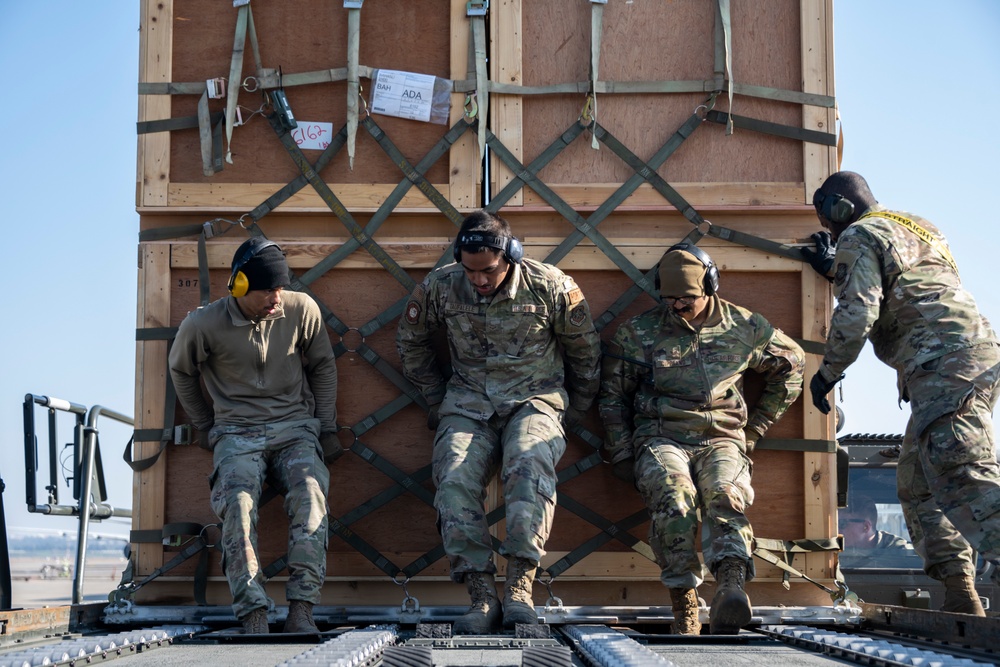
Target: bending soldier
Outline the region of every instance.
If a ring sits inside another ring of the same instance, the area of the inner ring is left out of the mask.
[[[796,343],[760,316],[718,297],[718,270],[708,255],[694,245],[683,243],[669,249],[660,261],[657,278],[662,301],[652,309],[623,323],[617,330],[603,360],[599,410],[606,432],[605,455],[617,477],[634,482],[651,513],[649,540],[661,570],[661,580],[670,590],[677,634],[700,634],[697,588],[704,579],[699,554],[698,510],[709,533],[703,559],[718,583],[709,614],[712,634],[735,634],[752,619],[752,610],[743,585],[754,576],[752,549],[753,530],[744,513],[753,501],[750,453],[757,441],[801,393],[804,353]],[[748,410],[742,391],[744,372],[750,369],[762,374],[766,384],[757,404]]]
[[[914,214],[889,210],[878,204],[863,176],[847,171],[832,174],[814,194],[813,204],[825,232],[814,234],[819,252],[804,248],[803,252],[817,270],[831,278],[837,303],[832,316],[823,362],[809,384],[814,405],[825,414],[831,410],[826,397],[860,353],[866,340],[871,340],[877,358],[896,370],[899,399],[910,403],[911,411],[897,466],[897,491],[910,537],[928,575],[944,583],[946,592],[942,610],[983,616],[985,612],[974,587],[973,547],[989,560],[1000,560],[1000,469],[994,448],[992,417],[1000,374],[1000,344],[992,327],[980,313],[971,294],[963,288],[955,262],[942,233],[928,221]]]
[[[433,478],[437,489],[434,502],[453,581],[466,584],[472,603],[468,612],[454,624],[454,634],[483,634],[498,631],[501,619],[507,629],[518,623],[538,623],[531,595],[534,577],[551,527],[556,497],[556,465],[566,449],[564,420],[575,421],[590,407],[599,385],[599,341],[586,300],[573,280],[556,268],[524,257],[522,248],[505,219],[481,209],[467,216],[454,243],[455,262],[434,271],[413,291],[398,325],[397,346],[406,377],[417,387],[430,406],[428,426],[436,431],[433,449]],[[484,506],[487,485],[499,469],[506,509],[506,536],[498,552],[509,559],[502,607],[496,595],[492,542]],[[435,330],[446,329],[453,373],[447,382],[438,367],[433,341]]]
[[[286,597],[290,603],[284,632],[318,632],[312,616],[312,606],[319,601],[326,570],[328,469],[324,462],[324,450],[331,461],[343,453],[336,436],[337,379],[335,358],[318,306],[308,295],[284,290],[289,283],[289,270],[283,254],[275,242],[253,237],[241,245],[234,255],[228,296],[188,314],[180,326],[169,356],[170,372],[181,403],[195,427],[207,435],[215,466],[210,479],[212,507],[222,522],[223,566],[233,597],[233,610],[247,634],[268,633],[267,611],[274,605],[267,595],[257,548],[259,498],[265,478],[284,495],[289,524]],[[203,379],[213,404],[204,399],[199,379]]]

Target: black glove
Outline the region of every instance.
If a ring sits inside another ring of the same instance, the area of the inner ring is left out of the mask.
[[[635,482],[635,476],[634,471],[635,461],[633,457],[629,457],[612,464],[612,474],[619,479],[628,483],[634,486]]]
[[[319,440],[324,456],[324,463],[332,463],[343,455],[344,450],[335,431],[328,431],[320,434]]]
[[[441,403],[437,403],[429,406],[427,421],[427,426],[429,430],[436,431],[440,422],[439,410]]]
[[[810,389],[814,406],[824,414],[829,414],[831,410],[831,406],[826,397],[839,381],[844,378],[844,374],[829,383],[818,370],[810,382]]]
[[[836,251],[830,233],[826,231],[813,233],[811,237],[815,243],[815,250],[811,248],[800,248],[800,253],[818,273],[832,282],[832,278],[829,274],[833,266]]]
[[[567,430],[571,429],[581,424],[586,416],[586,412],[577,409],[571,406],[568,406],[565,411],[564,419]]]

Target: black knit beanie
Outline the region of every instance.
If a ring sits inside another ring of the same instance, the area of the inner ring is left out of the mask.
[[[248,291],[263,290],[269,290],[279,287],[287,287],[290,283],[288,266],[283,253],[278,246],[273,245],[262,249],[243,265],[241,269],[248,281]]]

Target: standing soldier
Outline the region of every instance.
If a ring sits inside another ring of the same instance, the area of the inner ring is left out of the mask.
[[[289,525],[286,596],[289,606],[284,632],[319,633],[311,615],[325,578],[328,519],[327,500],[329,473],[323,457],[332,460],[344,453],[336,437],[337,373],[331,345],[317,304],[308,295],[283,289],[290,283],[288,267],[281,249],[274,242],[255,237],[242,244],[234,255],[229,286],[231,294],[189,314],[181,323],[169,356],[170,372],[180,401],[194,426],[207,435],[215,466],[210,479],[212,508],[222,521],[223,565],[233,597],[233,610],[247,634],[268,633],[267,611],[273,604],[267,595],[257,548],[259,500],[265,478],[283,494]],[[213,402],[209,404],[202,395],[201,378]]]
[[[743,585],[753,577],[752,528],[744,513],[753,501],[750,453],[758,440],[802,392],[804,353],[798,345],[761,316],[717,297],[720,275],[710,256],[692,244],[682,243],[667,250],[657,268],[661,304],[621,324],[608,348],[603,363],[599,409],[606,432],[605,455],[617,477],[635,483],[651,514],[649,540],[661,570],[661,580],[670,590],[677,634],[700,635],[697,588],[703,582],[703,567],[697,553],[699,541],[698,510],[709,533],[703,557],[718,584],[709,615],[711,634],[735,634],[752,619],[752,609]],[[749,369],[762,373],[766,385],[756,405],[749,412],[743,393],[743,375]]]
[[[522,257],[524,250],[503,218],[480,209],[466,217],[453,246],[456,263],[434,270],[412,293],[398,326],[397,345],[405,376],[419,389],[429,406],[428,427],[436,431],[433,449],[433,478],[437,489],[434,502],[453,581],[466,584],[472,603],[469,611],[454,624],[454,634],[485,634],[498,631],[502,616],[503,626],[511,629],[518,623],[538,623],[532,599],[532,584],[552,523],[556,498],[556,465],[567,447],[563,422],[575,423],[591,405],[599,386],[599,341],[586,300],[573,280],[555,267]],[[506,536],[498,552],[509,559],[502,609],[496,594],[492,542],[485,510],[486,487],[499,468],[506,508]],[[438,368],[433,335],[442,327],[446,329],[453,373],[447,381]]]
[[[962,287],[955,261],[941,232],[927,220],[909,213],[888,210],[878,204],[863,176],[847,171],[832,174],[815,193],[813,201],[820,222],[830,233],[816,233],[817,251],[802,250],[816,269],[825,276],[832,269],[837,306],[833,313],[823,361],[810,386],[814,405],[825,414],[831,411],[827,396],[870,338],[877,358],[896,370],[899,399],[910,403],[911,411],[897,466],[897,491],[911,539],[929,576],[945,583],[944,611],[985,615],[974,585],[973,546],[988,560],[1000,560],[1000,467],[996,458],[992,419],[1000,376],[1000,344],[988,321],[981,315],[971,294]]]

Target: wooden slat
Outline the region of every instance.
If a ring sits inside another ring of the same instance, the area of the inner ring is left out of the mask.
[[[783,271],[798,272],[809,267],[802,262],[764,253],[753,249],[730,245],[713,247],[706,243],[704,247],[723,270],[748,272],[769,271]],[[412,241],[394,242],[380,241],[379,245],[393,257],[401,267],[409,269],[430,269],[450,246],[448,241],[416,242]],[[281,242],[291,268],[297,270],[312,268],[319,261],[339,248],[341,244],[295,240]],[[603,252],[591,244],[581,243],[558,265],[565,270],[616,270],[616,266]],[[615,246],[640,269],[647,270],[659,261],[665,250],[661,239],[653,242],[637,244],[618,242]],[[197,243],[192,242],[172,243],[171,267],[177,269],[194,269],[198,267]],[[216,269],[229,268],[239,238],[232,243],[212,243],[207,246],[209,268]],[[359,249],[338,265],[338,270],[357,269],[378,269],[381,265],[366,251]],[[524,243],[526,257],[542,260],[556,248],[557,241],[534,240]]]
[[[828,538],[837,535],[836,514],[836,462],[834,454],[817,454],[807,453],[804,459],[803,478],[805,502],[806,538]],[[803,318],[803,337],[809,340],[826,341],[832,304],[830,284],[813,270],[802,270]],[[805,408],[804,437],[811,439],[829,439],[834,437],[833,413],[826,417],[813,406],[808,383],[819,367],[821,359],[816,355],[806,355],[805,388],[801,400]],[[830,573],[833,563],[833,556],[826,554],[808,554],[806,573],[812,576],[823,576]]]
[[[140,83],[163,83],[171,81],[173,0],[146,0],[142,5],[140,48]],[[137,204],[143,206],[168,206],[167,189],[170,171],[170,132],[140,135],[138,142],[137,183]],[[139,122],[169,118],[171,113],[171,96],[159,96],[139,95]]]
[[[286,185],[282,183],[169,183],[167,206],[194,208],[204,212],[221,211],[250,211]],[[343,205],[353,212],[376,210],[392,192],[397,184],[344,184],[330,183],[330,187]],[[315,190],[307,185],[281,205],[277,210],[286,211],[292,210],[317,213],[329,213],[329,209]],[[403,198],[398,207],[402,208],[438,210],[419,190],[413,187]],[[452,201],[453,194],[448,184],[433,184],[445,199]],[[400,172],[399,179],[404,180]]]
[[[803,92],[835,96],[833,40],[833,0],[802,0],[801,9]],[[804,166],[804,201],[810,204],[812,194],[830,174],[839,169],[836,148],[803,142]],[[821,107],[803,106],[803,128],[830,133],[836,132],[836,110]]]
[[[170,323],[170,246],[162,244],[145,244],[140,246],[141,265],[139,272],[137,315],[137,328],[167,327]],[[137,343],[135,429],[163,428],[167,365],[167,341],[145,341]],[[166,495],[165,490],[165,456],[151,467],[133,475],[133,530],[161,529],[164,523]],[[138,575],[148,574],[163,563],[163,550],[159,544],[140,544],[136,546]],[[133,459],[138,460],[151,456],[159,449],[159,442],[134,443]]]
[[[800,183],[670,183],[683,198],[694,207],[713,206],[801,206],[804,185]],[[283,187],[285,183],[170,183],[166,193],[166,206],[208,212],[250,211]],[[335,194],[351,212],[371,212],[377,209],[394,188],[396,184],[367,184],[329,183]],[[616,183],[596,183],[585,185],[560,185],[552,189],[573,208],[593,208],[607,200],[621,185]],[[315,191],[307,186],[291,197],[276,210],[285,212],[323,213],[329,210]],[[672,205],[649,185],[642,185],[623,203],[624,207],[646,206],[673,209]],[[452,191],[450,184],[434,183],[434,187],[460,211],[476,207],[477,198],[470,199]],[[403,209],[436,211],[436,207],[414,187],[404,197],[398,208]],[[524,206],[549,207],[544,200],[527,187],[524,191]]]
[[[491,60],[491,80],[508,84],[523,84],[522,55],[522,0],[505,0],[491,8],[492,15],[491,28],[492,52],[496,54]],[[492,118],[491,129],[505,147],[520,161],[524,163],[523,133],[523,103],[521,95],[492,95],[490,104]],[[513,173],[494,155],[491,162],[491,192],[500,192],[513,178]],[[507,206],[521,206],[524,201],[524,189],[507,201]]]
[[[478,184],[476,179],[478,151],[474,133],[466,132],[452,147],[449,154],[450,164],[454,167],[449,170],[450,203],[458,209],[470,209],[479,205]],[[466,79],[468,73],[468,53],[471,40],[465,0],[451,0],[451,50],[450,57],[451,79],[456,80]],[[464,117],[465,93],[454,93],[452,97],[450,120],[451,125]]]

